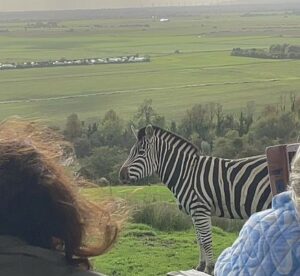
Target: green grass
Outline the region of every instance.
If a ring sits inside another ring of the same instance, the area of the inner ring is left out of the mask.
[[[114,248],[108,254],[95,258],[93,262],[95,270],[113,276],[146,276],[160,276],[165,275],[168,271],[186,270],[196,266],[198,262],[199,254],[198,247],[193,229],[188,231],[180,232],[165,232],[157,231],[148,226],[141,224],[130,224],[125,230]],[[222,251],[233,243],[237,236],[233,233],[227,233],[218,228],[213,228],[213,248],[215,256],[218,256]]]
[[[148,225],[133,223],[127,223],[117,243],[109,253],[93,259],[94,268],[98,271],[113,276],[140,276],[144,276],[165,275],[167,272],[177,270],[186,270],[196,266],[199,258],[199,251],[195,236],[194,229],[183,231],[160,231]],[[90,199],[100,202],[107,197],[119,197],[127,200],[129,208],[136,206],[140,208],[148,206],[152,201],[154,205],[168,206],[170,209],[170,203],[176,202],[170,191],[162,185],[154,185],[150,186],[118,186],[103,188],[85,188],[80,191]],[[217,227],[213,227],[213,244],[214,258],[216,259],[224,249],[228,247],[233,243],[237,236],[237,232],[228,233]],[[174,203],[174,214],[177,207]],[[168,204],[163,203],[168,202]]]
[[[300,61],[284,60],[265,60],[230,56],[231,49],[235,47],[252,48],[266,48],[275,43],[300,44],[300,39],[296,31],[300,21],[299,16],[272,15],[265,17],[242,17],[236,14],[202,16],[191,18],[173,18],[167,25],[147,19],[110,19],[60,22],[65,28],[24,30],[25,23],[3,23],[11,32],[0,34],[0,62],[11,61],[43,60],[64,58],[104,57],[134,54],[150,55],[152,62],[140,64],[121,64],[20,70],[8,71],[0,71],[0,102],[14,100],[43,99],[38,101],[29,101],[0,104],[0,119],[13,115],[47,119],[50,123],[62,124],[70,113],[77,112],[82,120],[88,120],[101,116],[112,107],[125,119],[131,119],[137,108],[145,98],[152,98],[155,109],[169,120],[180,120],[186,109],[197,103],[217,102],[222,103],[226,111],[239,112],[248,101],[256,101],[258,111],[264,104],[277,102],[280,96],[292,92],[299,94],[300,76]],[[46,98],[71,96],[71,98],[46,100]],[[73,28],[75,32],[67,32],[68,28]],[[173,54],[178,49],[181,54]]]
[[[85,188],[81,191],[83,195],[87,196],[90,200],[100,201],[106,197],[114,197],[114,198],[118,197],[126,200],[130,204],[139,204],[145,202],[157,201],[174,203],[175,199],[172,193],[163,185],[153,185],[149,186],[117,186],[101,188]]]

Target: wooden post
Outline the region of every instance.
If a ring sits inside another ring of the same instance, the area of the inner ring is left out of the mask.
[[[268,165],[269,177],[270,181],[271,189],[273,196],[277,194],[287,190],[287,188],[289,181],[290,164],[294,155],[299,147],[299,144],[291,144],[287,145],[278,145],[269,147],[266,149],[266,153]]]

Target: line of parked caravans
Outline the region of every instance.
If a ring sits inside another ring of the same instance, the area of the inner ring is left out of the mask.
[[[148,62],[150,61],[150,57],[146,56],[123,56],[125,57],[105,58],[95,58],[81,59],[71,60],[63,59],[52,61],[35,61],[20,63],[0,63],[0,70],[19,69],[34,68],[47,67],[66,66],[89,65],[103,64],[124,63],[129,63]]]

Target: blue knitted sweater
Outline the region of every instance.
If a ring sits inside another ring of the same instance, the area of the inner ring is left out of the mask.
[[[285,192],[273,197],[272,208],[258,213],[253,214],[245,224],[240,233],[238,238],[231,247],[222,252],[216,263],[215,270],[215,275],[252,275],[265,276],[274,275],[300,275],[300,219],[293,202],[291,198],[291,192]]]

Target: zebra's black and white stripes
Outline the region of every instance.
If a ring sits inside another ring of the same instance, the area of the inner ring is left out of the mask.
[[[201,253],[200,263],[197,269],[211,273],[213,269],[213,261],[211,241],[211,216],[216,216],[237,219],[246,219],[253,213],[270,207],[272,197],[269,182],[266,156],[259,156],[235,160],[206,156],[201,156],[197,148],[187,140],[163,129],[149,125],[145,128],[141,129],[136,136],[137,140],[120,171],[120,177],[123,182],[137,180],[150,175],[155,172],[159,175],[162,181],[170,189],[185,212],[191,215],[194,224]]]

